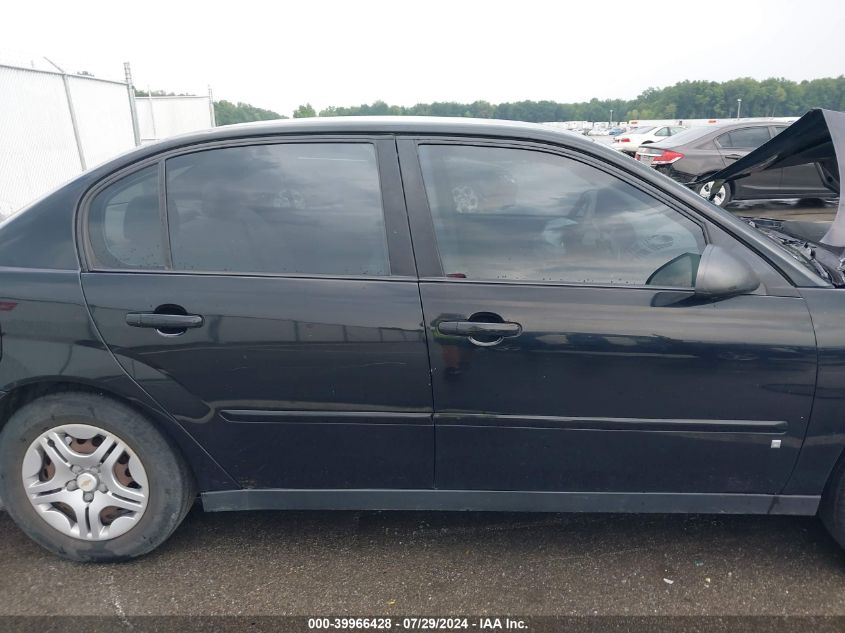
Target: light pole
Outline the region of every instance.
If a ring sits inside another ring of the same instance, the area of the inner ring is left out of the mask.
[[[738,119],[740,118],[741,108],[741,104],[742,100],[743,99],[739,98],[737,100],[738,107],[737,105],[737,114],[736,118]]]
[[[613,109],[610,109],[610,115],[609,126],[613,127]]]

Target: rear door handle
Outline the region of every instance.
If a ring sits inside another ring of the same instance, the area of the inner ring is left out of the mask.
[[[128,313],[126,316],[126,323],[131,326],[136,327],[162,329],[181,329],[202,327],[204,321],[202,316],[198,315],[166,314],[156,313]]]
[[[472,337],[478,335],[498,336],[503,338],[518,336],[522,330],[521,324],[510,322],[500,322],[448,321],[438,323],[437,328],[438,332],[445,335]]]
[[[742,158],[742,155],[738,154],[729,154],[725,156],[726,159],[735,160]]]

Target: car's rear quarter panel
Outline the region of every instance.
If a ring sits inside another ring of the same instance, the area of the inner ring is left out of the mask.
[[[107,394],[127,402],[144,413],[176,444],[190,462],[201,489],[230,489],[236,486],[229,476],[210,457],[171,417],[122,370],[100,338],[92,323],[81,288],[79,266],[74,244],[74,211],[79,194],[86,189],[91,173],[58,190],[6,222],[0,231],[0,404],[0,425],[16,407],[35,395],[61,389],[85,389]]]

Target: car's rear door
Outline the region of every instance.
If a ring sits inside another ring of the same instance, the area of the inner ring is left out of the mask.
[[[81,279],[95,325],[126,371],[184,425],[244,488],[426,488],[432,487],[433,439],[428,359],[394,139],[387,138],[277,138],[182,150],[117,179],[92,197],[81,222],[88,266]]]
[[[775,493],[786,483],[800,447],[811,405],[816,368],[813,329],[804,302],[778,273],[715,226],[709,226],[655,190],[595,160],[543,146],[491,140],[403,138],[400,152],[431,357],[436,431],[436,486],[443,489],[716,493]],[[764,278],[765,290],[716,302],[695,300],[692,289],[698,256],[708,241],[729,248],[748,260]]]

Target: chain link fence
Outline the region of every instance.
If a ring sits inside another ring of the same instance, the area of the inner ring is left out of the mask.
[[[135,146],[140,142],[150,142],[176,134],[214,127],[212,95],[195,97],[135,97],[128,83],[63,72],[60,68],[26,67],[0,63],[0,217],[6,217],[83,171]]]

